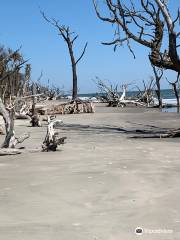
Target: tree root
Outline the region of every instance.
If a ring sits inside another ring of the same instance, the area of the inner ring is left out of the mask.
[[[50,121],[47,128],[47,133],[44,141],[42,147],[42,151],[45,152],[52,151],[56,151],[56,150],[58,146],[59,145],[64,144],[64,139],[65,141],[66,137],[59,137],[59,132],[57,132],[56,133],[55,128],[57,128],[62,125],[63,122],[60,120],[52,120],[54,121]]]

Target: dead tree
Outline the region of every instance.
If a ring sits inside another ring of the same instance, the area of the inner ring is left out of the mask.
[[[114,47],[120,46],[124,43],[126,43],[132,54],[135,56],[130,44],[131,40],[150,49],[149,57],[151,64],[157,67],[165,69],[169,69],[180,73],[180,59],[178,53],[178,47],[180,47],[179,40],[180,32],[175,31],[178,25],[178,21],[180,17],[180,11],[177,9],[177,16],[175,20],[173,20],[168,7],[168,1],[160,0],[141,0],[136,3],[136,1],[128,0],[129,1],[117,0],[108,0],[102,1],[106,7],[105,11],[106,15],[104,17],[98,9],[97,0],[93,0],[94,7],[98,18],[104,21],[114,25],[116,28],[113,41],[102,44],[110,45],[114,45]],[[166,31],[169,33],[166,39]]]
[[[118,106],[119,102],[120,96],[118,92],[118,85],[114,86],[111,84],[107,84],[99,78],[97,76],[95,82],[97,86],[101,92],[102,93],[106,96],[106,99],[108,103],[108,106],[112,106],[114,107]]]
[[[152,66],[155,78],[157,90],[156,88],[155,92],[156,90],[156,94],[158,98],[158,107],[161,108],[162,108],[162,104],[161,91],[160,81],[161,81],[163,74],[163,70],[162,68],[158,68],[153,65]]]
[[[155,86],[154,82],[154,78],[150,78],[150,81],[147,82],[143,80],[144,89],[145,90],[141,91],[141,97],[140,95],[139,100],[147,105],[147,107],[148,107],[153,104],[154,104],[154,99],[153,94],[154,84]]]
[[[105,98],[107,103],[108,103],[108,106],[117,107],[124,107],[128,104],[132,104],[137,106],[138,105],[145,106],[144,103],[145,102],[140,102],[140,99],[127,99],[126,95],[128,86],[132,84],[132,83],[127,84],[123,84],[122,87],[122,94],[120,95],[118,91],[118,85],[114,86],[111,83],[110,86],[106,83],[97,77],[96,78],[95,82],[97,86],[100,90],[103,95],[103,98]]]
[[[177,113],[179,113],[180,104],[179,95],[179,85],[178,87],[180,75],[178,72],[177,77],[177,78],[175,82],[171,82],[167,80],[172,87],[176,98],[177,104]]]
[[[23,87],[23,91],[22,95],[25,96],[28,94],[28,90],[30,90],[28,88],[31,75],[31,65],[30,64],[26,64],[25,73],[25,78],[24,83],[22,89]]]
[[[78,35],[75,35],[75,33],[71,31],[69,26],[65,26],[59,23],[59,21],[52,19],[47,18],[47,16],[41,10],[41,13],[44,19],[58,30],[58,34],[62,37],[67,45],[70,57],[72,69],[73,81],[73,85],[72,98],[74,101],[77,97],[78,90],[77,79],[77,65],[80,61],[84,55],[86,50],[87,46],[88,43],[86,43],[81,54],[79,58],[76,59],[74,53],[74,44],[78,37]]]
[[[59,145],[64,144],[64,139],[65,141],[66,137],[59,137],[59,132],[55,131],[55,129],[61,126],[63,122],[60,120],[55,120],[51,121],[50,118],[48,120],[47,133],[44,141],[42,147],[42,151],[46,152],[51,151],[56,151],[58,146]]]
[[[37,100],[36,89],[36,85],[34,82],[32,85],[32,102],[31,117],[31,121],[32,127],[41,127],[40,117],[36,109]]]
[[[3,117],[5,125],[6,133],[5,139],[1,147],[2,148],[15,148],[15,147],[18,143],[22,143],[23,141],[29,137],[28,133],[19,138],[15,137],[14,126],[14,111],[12,108],[9,113],[8,111],[5,107],[3,103],[1,97],[0,99],[0,113]]]

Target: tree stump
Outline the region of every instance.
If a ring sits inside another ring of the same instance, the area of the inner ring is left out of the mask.
[[[62,125],[62,120],[52,120],[54,121],[50,121],[47,127],[47,133],[44,141],[42,147],[42,151],[45,152],[52,151],[56,151],[58,146],[59,145],[64,144],[64,139],[65,141],[66,137],[59,137],[59,133],[55,131],[55,127],[56,128]]]

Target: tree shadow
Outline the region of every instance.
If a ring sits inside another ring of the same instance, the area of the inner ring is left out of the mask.
[[[77,131],[85,133],[104,134],[113,134],[111,133],[120,134],[127,134],[129,138],[162,138],[169,137],[165,135],[168,135],[174,131],[180,131],[180,129],[160,128],[155,126],[149,125],[137,124],[144,126],[141,128],[122,128],[117,126],[113,126],[105,125],[99,126],[75,124],[65,124],[60,128],[63,130],[68,130]]]

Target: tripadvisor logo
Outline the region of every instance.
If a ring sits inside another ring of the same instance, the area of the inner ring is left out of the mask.
[[[135,233],[136,235],[149,234],[172,234],[173,232],[173,230],[171,229],[150,229],[144,228],[144,229],[140,227],[138,227],[135,229]]]
[[[140,227],[138,227],[135,229],[135,233],[138,235],[142,235],[143,233],[143,229]]]

